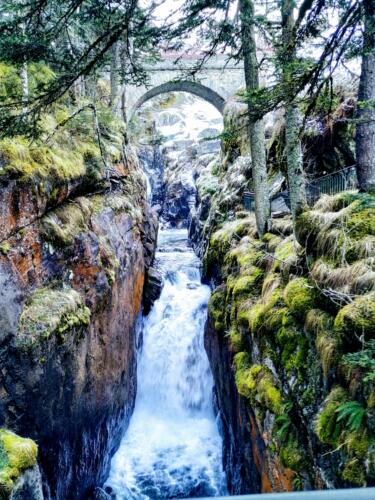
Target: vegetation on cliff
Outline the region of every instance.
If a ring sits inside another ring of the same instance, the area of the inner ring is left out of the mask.
[[[222,336],[227,338],[233,357],[233,369],[238,392],[245,398],[255,413],[257,423],[262,433],[272,436],[267,451],[283,466],[294,471],[296,488],[316,486],[318,467],[322,467],[327,478],[337,486],[364,485],[374,480],[375,431],[373,427],[375,392],[373,377],[373,342],[375,334],[374,295],[374,274],[369,259],[374,260],[372,220],[375,214],[374,198],[370,195],[353,192],[320,199],[313,208],[302,213],[298,221],[296,237],[289,235],[288,225],[275,220],[275,227],[260,240],[255,233],[255,220],[238,218],[225,223],[211,236],[205,258],[206,273],[215,272],[222,284],[213,294],[209,306],[209,314]]]
[[[65,334],[80,327],[84,327],[88,325],[90,321],[90,310],[84,306],[80,294],[72,288],[66,288],[57,289],[45,287],[37,290],[33,293],[23,311],[19,320],[17,337],[19,345],[23,347],[30,346],[41,341],[47,339],[54,333],[60,342],[63,342]]]
[[[30,439],[20,437],[8,430],[4,429],[0,429],[0,498],[4,499],[8,498],[12,491],[14,484],[26,469],[34,466],[37,462],[37,457],[38,449],[36,443]]]
[[[0,177],[13,177],[25,182],[31,181],[39,185],[39,189],[49,192],[61,184],[86,177],[86,182],[92,184],[104,178],[109,165],[123,160],[123,141],[125,129],[124,124],[110,109],[103,99],[109,89],[105,81],[99,80],[96,84],[96,98],[98,102],[94,105],[91,99],[84,97],[73,103],[69,95],[62,96],[56,104],[48,108],[40,117],[39,137],[33,141],[20,134],[0,140]],[[0,64],[0,85],[5,95],[10,97],[14,91],[21,83],[15,67],[5,64]],[[39,84],[47,85],[54,73],[46,66],[40,64],[29,67],[29,84],[31,88]]]

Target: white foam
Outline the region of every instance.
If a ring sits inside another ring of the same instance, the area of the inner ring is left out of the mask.
[[[198,259],[186,245],[186,231],[168,230],[160,233],[157,261],[165,277],[165,283],[161,296],[144,322],[143,345],[138,364],[138,389],[135,408],[129,427],[112,461],[109,478],[106,484],[111,486],[119,499],[140,498],[164,498],[211,495],[218,495],[225,492],[222,464],[222,444],[212,407],[212,393],[213,381],[204,347],[203,336],[206,308],[210,293],[209,288],[200,283]]]

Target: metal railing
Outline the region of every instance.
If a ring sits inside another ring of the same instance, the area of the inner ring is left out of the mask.
[[[372,488],[360,488],[340,489],[336,490],[332,489],[326,490],[319,490],[287,493],[269,493],[249,495],[222,497],[216,497],[220,500],[297,500],[375,500],[375,488],[371,487]],[[210,500],[208,499],[199,499],[202,500]]]
[[[310,181],[306,181],[306,190],[307,202],[311,207],[323,194],[332,195],[341,192],[356,189],[357,187],[357,179],[355,166],[350,166],[338,171],[331,173]],[[255,211],[254,193],[247,190],[243,192],[243,202],[244,210],[251,212]]]
[[[255,211],[255,202],[254,193],[249,191],[244,191],[243,196],[243,205],[245,210],[251,212]]]
[[[356,166],[351,166],[343,169],[323,176],[306,183],[306,191],[308,204],[311,205],[315,203],[323,194],[332,195],[341,192],[355,189],[357,186]]]

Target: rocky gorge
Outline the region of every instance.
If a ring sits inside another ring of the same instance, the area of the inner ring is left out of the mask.
[[[274,211],[268,232],[259,238],[253,213],[243,211],[242,196],[244,186],[251,186],[248,171],[251,166],[242,137],[235,137],[223,145],[222,156],[202,170],[202,177],[198,182],[198,203],[192,215],[190,230],[193,244],[203,259],[203,277],[213,287],[205,333],[205,343],[215,380],[215,401],[222,418],[224,442],[224,462],[230,494],[374,485],[375,456],[373,419],[374,403],[372,339],[375,333],[374,294],[374,197],[354,191],[323,197],[299,216],[294,233],[291,215]],[[220,186],[212,196],[208,192],[212,185]],[[236,110],[232,107],[230,121],[236,120]]]
[[[157,232],[157,220],[149,208],[145,196],[145,179],[135,152],[130,147],[119,150],[119,160],[113,164],[110,177],[104,172],[93,181],[88,168],[84,164],[78,176],[64,177],[61,171],[52,176],[36,169],[31,176],[16,176],[12,169],[18,158],[3,149],[3,174],[1,180],[1,220],[2,234],[0,263],[1,273],[1,425],[23,436],[33,439],[38,446],[38,462],[44,487],[44,498],[82,498],[105,479],[111,456],[131,415],[136,391],[136,330],[140,315],[145,274],[152,263]],[[7,449],[4,436],[4,460],[7,465],[2,471],[1,481],[4,495],[17,490],[17,478],[24,468],[36,463],[36,447],[28,461],[24,462],[21,454],[28,449],[21,443],[15,453]],[[26,498],[42,498],[38,488]]]
[[[189,230],[190,243],[202,263],[203,281],[212,288],[205,331],[205,346],[215,383],[214,404],[223,441],[223,463],[228,491],[232,494],[281,491],[374,484],[373,381],[371,377],[374,328],[374,197],[354,192],[321,198],[314,207],[301,214],[295,234],[283,192],[285,187],[283,168],[271,171],[269,180],[274,213],[268,233],[259,239],[253,213],[244,210],[243,191],[252,189],[250,156],[242,104],[234,98],[224,108],[224,132],[220,115],[193,98],[176,95],[157,101],[142,112],[131,140],[137,147],[116,142],[110,164],[103,168],[100,153],[85,145],[82,162],[72,170],[55,170],[50,159],[44,171],[38,157],[26,158],[33,166],[31,173],[23,167],[28,150],[1,146],[2,185],[0,262],[1,298],[1,403],[0,458],[4,464],[0,478],[5,497],[23,499],[108,498],[111,494],[98,487],[105,483],[112,458],[131,419],[137,391],[137,351],[142,312],[147,315],[163,289],[163,277],[154,261],[158,228],[182,228]],[[283,136],[275,134],[278,117],[271,117],[267,133],[270,157],[280,164],[277,154]],[[352,404],[357,413],[357,423],[353,428],[344,413]],[[337,161],[346,165],[350,160],[334,148]]]

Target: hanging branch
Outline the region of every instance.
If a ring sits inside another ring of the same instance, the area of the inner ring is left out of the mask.
[[[109,168],[106,159],[106,155],[104,145],[102,141],[99,124],[97,116],[97,111],[95,106],[92,102],[80,108],[73,113],[68,117],[59,123],[57,125],[53,131],[46,139],[44,142],[47,144],[49,143],[59,129],[63,128],[66,124],[77,116],[84,111],[88,109],[92,111],[94,119],[94,127],[96,132],[98,143],[99,148],[101,156],[106,173]]]

